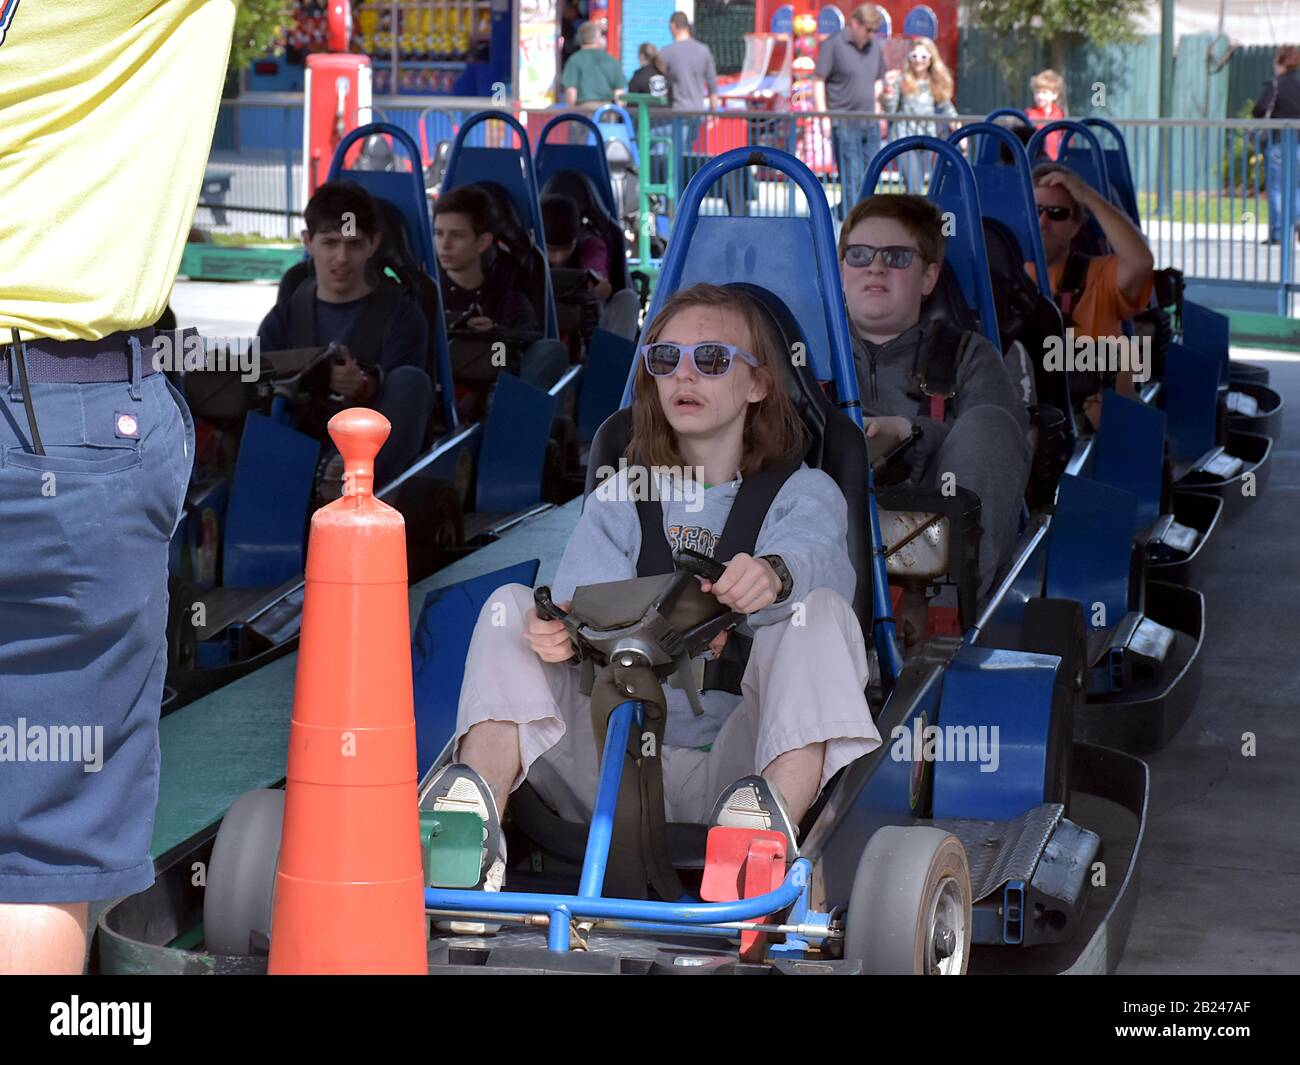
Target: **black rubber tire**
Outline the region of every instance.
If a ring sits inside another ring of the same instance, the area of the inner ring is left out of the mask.
[[[197,653],[197,631],[193,623],[193,597],[191,584],[184,578],[173,575],[168,577],[168,615],[166,628],[167,648],[167,672],[187,672],[195,668]]]
[[[1039,598],[1026,602],[1022,623],[1020,649],[1029,652],[1055,655],[1061,658],[1054,689],[1051,721],[1049,726],[1043,801],[1063,803],[1068,815],[1071,786],[1073,727],[1076,706],[1084,699],[1086,684],[1086,630],[1082,605],[1075,600]]]
[[[276,789],[259,789],[242,794],[228,810],[217,833],[207,870],[204,897],[204,937],[206,950],[213,954],[247,956],[251,954],[250,937],[254,931],[269,933],[284,813],[285,791]]]
[[[412,580],[423,579],[439,562],[440,556],[464,546],[464,517],[459,493],[452,483],[445,480],[414,477],[400,488],[395,505],[402,514],[407,524],[408,571]]]
[[[564,502],[563,495],[563,488],[565,477],[565,466],[560,442],[552,436],[546,441],[541,488],[542,501],[556,504]]]
[[[921,825],[908,827],[884,826],[873,833],[858,863],[846,916],[844,946],[844,959],[860,962],[865,975],[928,975],[934,973],[936,960],[931,932],[931,915],[942,900],[953,922],[960,916],[960,928],[947,924],[953,934],[945,964],[952,975],[965,974],[969,963],[972,928],[972,893],[968,860],[962,843],[953,835],[936,828]]]

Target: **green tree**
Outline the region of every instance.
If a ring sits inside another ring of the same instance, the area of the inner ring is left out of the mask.
[[[971,0],[965,5],[971,24],[996,34],[1007,46],[999,50],[999,64],[1009,85],[1016,85],[1038,54],[1045,53],[1054,69],[1065,72],[1070,47],[1087,43],[1101,46],[1131,41],[1137,37],[1135,18],[1149,7],[1148,0]]]
[[[292,15],[294,4],[289,0],[240,0],[236,17],[229,63],[229,71],[235,76],[253,60],[270,52],[277,46],[282,45]]]

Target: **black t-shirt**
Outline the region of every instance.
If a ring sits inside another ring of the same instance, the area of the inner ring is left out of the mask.
[[[482,315],[492,320],[494,324],[505,328],[521,330],[536,330],[537,324],[530,301],[520,292],[507,286],[500,271],[493,270],[486,275],[482,284],[476,289],[466,289],[455,283],[444,270],[440,275],[440,284],[445,315],[449,325],[477,307],[475,316]]]
[[[633,75],[629,83],[628,90],[631,93],[666,96],[668,92],[668,85],[667,78],[651,65],[646,65],[638,69]]]
[[[378,366],[386,373],[400,366],[409,365],[427,371],[428,327],[423,313],[413,299],[403,293],[397,302],[379,355]],[[375,296],[377,289],[358,299],[342,303],[331,303],[316,297],[314,301],[315,330],[319,344],[339,343],[356,350],[355,330],[359,326],[366,306]],[[289,348],[291,299],[287,299],[271,310],[260,325],[258,333],[262,347],[270,352]]]

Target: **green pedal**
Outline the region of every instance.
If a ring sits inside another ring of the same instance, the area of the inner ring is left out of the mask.
[[[482,819],[473,811],[421,811],[419,815],[425,882],[427,886],[449,888],[475,888],[479,882],[482,858],[484,826]]]

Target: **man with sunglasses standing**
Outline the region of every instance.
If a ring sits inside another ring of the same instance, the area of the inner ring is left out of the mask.
[[[1149,303],[1153,281],[1154,258],[1142,234],[1123,213],[1072,171],[1059,164],[1047,163],[1036,167],[1033,176],[1035,197],[1051,287],[1067,328],[1073,328],[1075,339],[1123,336],[1123,321],[1140,312]],[[1109,255],[1089,257],[1076,250],[1074,241],[1087,219],[1087,211],[1096,219],[1113,251]],[[1083,407],[1093,422],[1099,415],[1099,391],[1103,382],[1098,374],[1082,374],[1070,383],[1075,396],[1087,396]],[[1133,394],[1131,374],[1120,371],[1114,384],[1121,393]],[[1026,264],[1029,275],[1035,277],[1034,264]]]
[[[882,20],[876,5],[867,3],[856,8],[841,31],[829,37],[820,45],[813,80],[814,99],[816,111],[880,113],[885,69],[883,48],[872,39]],[[858,198],[870,162],[882,145],[878,119],[863,119],[853,123],[831,120],[831,138],[841,190],[840,208],[843,213]]]
[[[997,348],[979,333],[936,322],[921,323],[922,304],[938,283],[945,251],[942,217],[933,202],[915,194],[870,196],[853,207],[841,231],[839,249],[842,282],[858,375],[866,435],[871,439],[883,438],[887,448],[920,432],[907,453],[911,481],[919,487],[940,488],[950,484],[973,492],[980,500],[981,535],[978,564],[978,597],[986,596],[1013,552],[1029,469],[1028,415]],[[926,608],[923,590],[908,588],[897,612],[905,643],[914,644],[923,636]]]

